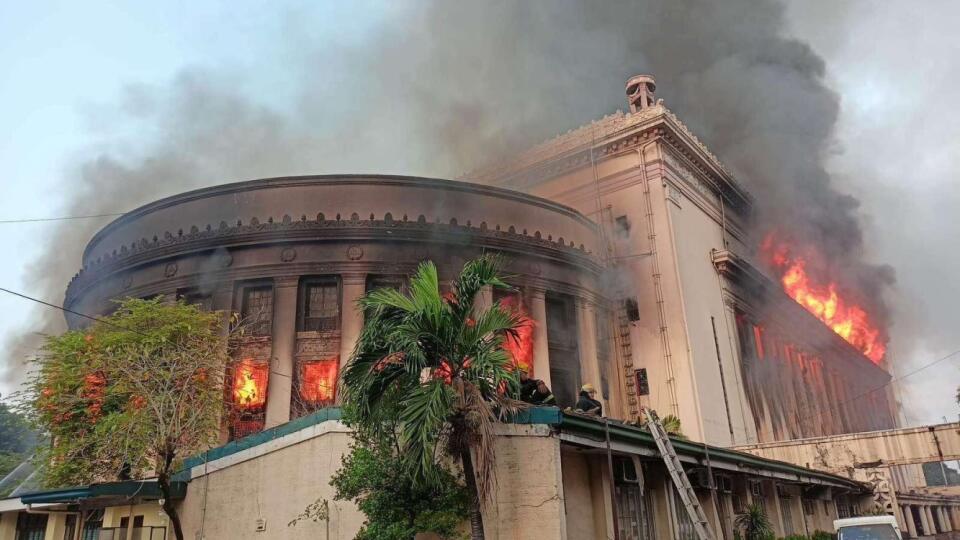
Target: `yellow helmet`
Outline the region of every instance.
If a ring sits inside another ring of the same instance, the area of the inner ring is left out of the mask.
[[[591,384],[587,383],[582,386],[581,389],[582,392],[593,393],[597,392],[596,391],[595,387]]]

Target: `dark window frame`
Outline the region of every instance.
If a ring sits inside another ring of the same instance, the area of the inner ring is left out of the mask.
[[[238,288],[238,300],[241,323],[248,325],[249,331],[249,335],[255,337],[268,337],[272,335],[273,324],[275,316],[275,299],[276,291],[273,283],[269,281],[254,281],[240,284]],[[250,322],[249,313],[250,294],[257,291],[269,291],[270,297],[270,306],[269,313],[264,312],[267,316],[266,320],[259,316],[255,322]]]
[[[297,318],[297,332],[335,332],[341,330],[342,309],[342,283],[338,275],[331,275],[327,276],[311,276],[302,278],[298,287]],[[307,315],[312,303],[311,290],[316,287],[330,287],[332,286],[336,288],[335,301],[336,307],[334,316],[321,316],[313,317]]]

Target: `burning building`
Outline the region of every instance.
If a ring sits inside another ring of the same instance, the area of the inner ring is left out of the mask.
[[[114,298],[167,295],[240,316],[247,328],[225,380],[230,443],[187,460],[179,494],[185,528],[200,538],[239,538],[265,532],[272,538],[305,537],[319,531],[277,527],[320,498],[334,501],[329,480],[351,443],[351,431],[339,421],[336,380],[364,323],[356,302],[370,288],[399,287],[422,260],[435,261],[442,281],[452,279],[465,261],[487,251],[506,254],[513,293],[483,291],[478,303],[499,302],[525,315],[523,328],[505,344],[514,361],[551,386],[561,407],[572,406],[581,383],[593,383],[610,418],[634,421],[645,407],[678,416],[690,441],[673,441],[712,529],[733,538],[734,516],[753,504],[765,508],[779,537],[830,529],[833,519],[859,514],[868,505],[923,518],[919,530],[949,531],[960,522],[960,506],[947,499],[882,499],[888,489],[842,470],[812,470],[806,457],[791,464],[767,457],[809,454],[776,445],[787,440],[820,455],[820,448],[795,440],[896,427],[897,405],[889,391],[884,323],[850,284],[837,279],[815,248],[777,230],[757,230],[752,216],[756,201],[679,119],[656,99],[654,78],[640,75],[627,81],[628,113],[618,112],[468,175],[461,181],[377,175],[284,177],[221,185],[162,199],[128,213],[101,230],[85,248],[82,270],[68,286],[65,305],[72,313],[109,313]],[[692,538],[694,528],[649,432],[635,426],[548,408],[539,408],[496,428],[497,489],[482,510],[488,536],[556,538]],[[40,526],[28,514],[30,503],[99,510],[102,530],[129,527],[112,508],[122,492],[123,515],[136,519],[157,512],[150,483],[124,482],[105,491],[97,486],[35,493],[0,501],[0,540]],[[364,520],[356,506],[339,501],[325,519],[326,538],[352,538]],[[67,312],[72,328],[84,322]],[[737,445],[758,455],[724,448]],[[49,521],[67,524],[65,513]]]
[[[511,160],[467,174],[467,180],[517,189],[574,207],[596,223],[602,248],[597,255],[603,267],[603,294],[609,301],[612,332],[601,338],[611,340],[610,383],[604,385],[604,394],[624,418],[636,417],[643,406],[677,415],[692,438],[725,445],[790,439],[895,427],[898,408],[893,395],[885,388],[890,379],[885,356],[886,335],[853,290],[817,274],[816,246],[792,245],[775,231],[756,230],[752,218],[757,202],[697,137],[655,96],[655,79],[643,74],[627,81],[628,113],[618,112],[519,153]]]
[[[443,279],[456,276],[464,262],[488,250],[509,255],[508,273],[520,292],[496,299],[527,314],[528,323],[508,346],[517,362],[547,380],[552,372],[567,374],[555,389],[566,405],[573,405],[579,379],[600,380],[596,331],[606,303],[601,293],[598,226],[577,212],[548,200],[498,188],[422,178],[382,176],[321,176],[267,179],[220,186],[182,194],[144,206],[114,221],[93,238],[84,253],[84,267],[68,287],[66,305],[74,312],[97,314],[110,311],[114,297],[176,296],[214,309],[239,313],[247,328],[228,379],[227,398],[232,406],[228,424],[232,439],[275,426],[336,402],[336,380],[342,363],[348,358],[364,319],[355,302],[365,291],[378,287],[400,287],[421,261],[434,260]],[[493,293],[488,290],[481,302],[493,303]],[[72,327],[84,321],[67,317]]]
[[[336,402],[336,377],[363,323],[355,302],[370,287],[399,286],[421,260],[434,260],[443,276],[452,277],[464,261],[488,250],[507,254],[518,294],[500,300],[529,315],[519,341],[507,344],[515,359],[552,387],[561,405],[572,406],[581,383],[595,383],[612,418],[633,420],[644,406],[678,416],[690,437],[726,446],[888,428],[896,425],[896,404],[886,389],[885,335],[864,307],[836,283],[819,282],[810,246],[793,246],[774,232],[752,230],[753,198],[675,115],[656,99],[654,78],[640,75],[627,83],[629,112],[613,114],[520,153],[509,161],[465,175],[470,183],[394,176],[319,176],[264,179],[197,190],[148,204],[114,221],[92,238],[83,255],[83,269],[68,287],[65,307],[83,313],[106,313],[117,296],[175,295],[216,309],[238,312],[251,328],[238,353],[226,395],[232,405],[231,434],[237,437],[282,423]]]

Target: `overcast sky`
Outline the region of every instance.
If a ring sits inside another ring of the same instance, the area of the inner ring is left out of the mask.
[[[0,16],[0,220],[55,217],[75,213],[68,196],[78,165],[104,149],[135,154],[138,148],[116,148],[136,139],[144,124],[136,121],[152,88],[165,87],[192,70],[215,70],[218,84],[269,109],[283,111],[302,106],[302,96],[292,94],[302,79],[327,77],[330,87],[339,84],[337,75],[351,69],[349,49],[378,35],[400,9],[395,2],[275,2],[242,4],[237,2],[35,2],[2,2]],[[841,97],[841,111],[831,169],[840,180],[839,188],[858,196],[872,261],[889,263],[898,271],[895,376],[906,378],[899,386],[907,403],[910,424],[957,417],[958,409],[951,396],[960,380],[960,355],[917,373],[911,372],[960,348],[958,332],[960,244],[960,190],[954,171],[960,158],[960,114],[955,91],[960,79],[960,39],[956,38],[960,10],[955,2],[799,1],[788,5],[788,25],[794,36],[809,43],[826,60],[828,82]],[[33,265],[57,225],[46,223],[0,223],[0,251],[7,256],[0,268],[0,286],[43,296]],[[0,293],[0,336],[37,330],[32,321],[38,307]],[[305,72],[301,62],[291,62],[306,44],[331,67],[327,73]],[[342,164],[333,156],[327,161],[290,157],[301,169],[322,162],[329,172]],[[392,156],[393,169],[382,172],[421,173],[405,166],[404,155]],[[373,95],[376,100],[353,106],[384,107],[392,114],[390,96]],[[349,130],[349,108],[325,120]],[[105,192],[96,210],[126,211],[123,204],[110,208],[111,192]],[[61,260],[55,264],[76,268],[78,260]],[[670,89],[661,87],[660,96],[670,102]],[[618,92],[622,81],[611,81],[611,88]],[[60,304],[62,295],[43,299]],[[21,361],[6,355],[0,363]]]

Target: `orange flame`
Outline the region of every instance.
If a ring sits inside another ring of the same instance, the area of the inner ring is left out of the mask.
[[[763,241],[761,248],[773,267],[781,273],[780,280],[785,292],[809,312],[818,318],[849,343],[859,350],[874,363],[878,363],[882,360],[886,350],[886,344],[881,332],[872,321],[864,308],[843,298],[839,292],[837,283],[833,282],[822,283],[815,280],[807,270],[808,261],[805,257],[792,254],[789,246],[782,242],[777,242],[772,232]]]
[[[534,322],[528,315],[518,295],[509,295],[500,300],[501,307],[520,315],[522,322],[515,328],[516,336],[508,335],[504,341],[503,346],[512,359],[513,365],[527,372],[532,378],[533,372]]]
[[[305,401],[315,404],[326,403],[332,403],[334,399],[339,360],[338,356],[324,361],[303,363],[301,369],[300,394]]]
[[[266,394],[269,366],[266,362],[257,362],[252,359],[244,359],[234,365],[233,386],[233,394],[235,402],[239,407],[252,409],[263,406],[266,400]]]

